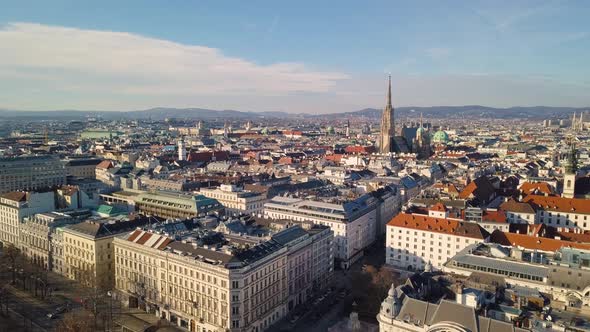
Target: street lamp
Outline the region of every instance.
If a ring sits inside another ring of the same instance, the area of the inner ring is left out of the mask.
[[[107,295],[109,298],[110,317],[109,323],[110,331],[113,331],[113,327],[114,323],[113,318],[113,299],[116,295],[116,293],[110,290],[108,292],[107,290]]]

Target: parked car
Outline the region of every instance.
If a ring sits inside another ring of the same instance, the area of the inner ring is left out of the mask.
[[[53,312],[47,314],[47,317],[50,319],[56,318],[59,315],[65,312],[67,307],[65,305],[57,307]]]

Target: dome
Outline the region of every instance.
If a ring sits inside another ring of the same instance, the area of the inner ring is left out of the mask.
[[[269,133],[269,129],[266,127],[262,129],[261,134],[266,135],[270,134]]]
[[[446,144],[449,140],[448,134],[444,131],[442,130],[438,130],[433,136],[433,137],[432,141],[435,143],[442,143]]]
[[[419,127],[418,129],[417,127],[416,133],[417,137],[419,135],[422,135],[425,131],[424,127]]]

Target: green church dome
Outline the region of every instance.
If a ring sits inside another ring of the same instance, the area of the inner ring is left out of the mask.
[[[433,136],[432,141],[435,143],[441,143],[445,144],[449,141],[449,137],[447,133],[445,131],[441,130],[438,130]]]

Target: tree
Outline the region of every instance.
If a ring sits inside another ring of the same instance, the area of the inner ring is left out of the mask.
[[[85,296],[84,301],[85,310],[90,313],[93,319],[93,330],[98,330],[98,318],[101,317],[106,325],[106,316],[101,314],[106,307],[107,303],[106,298],[107,290],[102,288],[94,272],[88,269],[78,269],[75,272],[78,282],[86,286],[86,290],[83,295]]]
[[[76,315],[70,312],[64,315],[62,319],[57,326],[56,331],[59,332],[72,332],[87,331],[91,330],[91,326],[89,325],[88,321],[84,315]]]
[[[354,287],[352,290],[352,295],[354,300],[358,305],[358,307],[364,309],[362,313],[368,316],[374,316],[378,313],[382,300],[385,296],[389,288],[393,282],[397,282],[397,275],[392,271],[382,267],[380,269],[370,265],[364,267],[364,271],[354,271],[352,277],[352,283]]]
[[[17,268],[18,268],[20,264],[18,264],[21,257],[21,254],[19,249],[14,246],[13,244],[9,244],[4,247],[2,258],[4,260],[6,260],[9,265],[12,272],[12,283],[16,283],[16,278]]]

